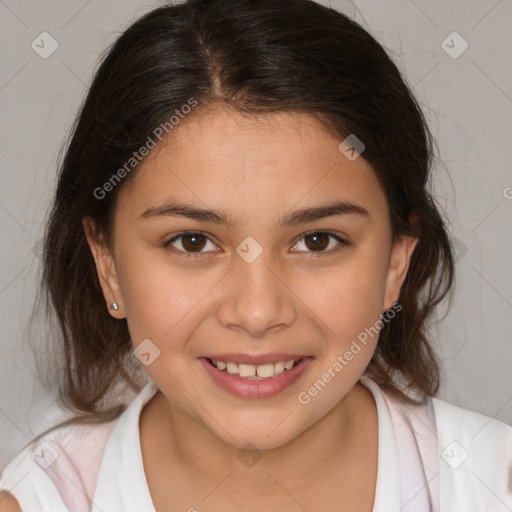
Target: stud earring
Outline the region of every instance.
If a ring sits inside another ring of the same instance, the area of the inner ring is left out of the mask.
[[[117,311],[118,310],[118,306],[117,302],[114,302],[110,304],[110,308],[113,310]]]

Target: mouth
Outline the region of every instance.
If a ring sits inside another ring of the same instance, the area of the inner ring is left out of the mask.
[[[262,398],[274,396],[280,393],[290,386],[301,376],[313,360],[312,356],[295,356],[288,354],[280,354],[261,358],[252,358],[248,356],[239,355],[198,357],[200,362],[216,385],[236,396],[247,398]]]

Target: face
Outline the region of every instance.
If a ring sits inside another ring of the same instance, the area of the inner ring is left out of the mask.
[[[265,117],[245,117],[228,110],[218,110],[182,123],[145,159],[133,177],[120,190],[114,218],[114,250],[106,250],[91,235],[87,218],[84,222],[107,304],[116,301],[120,308],[110,314],[127,320],[133,344],[137,349],[144,368],[170,402],[225,443],[242,448],[249,442],[263,449],[284,445],[327,415],[344,398],[363,373],[374,352],[378,336],[373,333],[382,313],[396,302],[416,241],[405,237],[392,244],[386,197],[372,169],[362,156],[350,161],[339,149],[340,141],[307,114],[272,114]],[[211,360],[221,362],[216,368]]]

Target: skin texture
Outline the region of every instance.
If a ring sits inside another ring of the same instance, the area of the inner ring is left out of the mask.
[[[21,512],[21,509],[17,500],[11,494],[6,491],[0,491],[0,512]]]
[[[393,246],[386,197],[370,165],[361,156],[350,162],[338,148],[340,141],[309,115],[282,113],[263,116],[243,116],[227,109],[218,108],[182,122],[143,162],[136,175],[122,186],[114,217],[114,249],[106,248],[92,236],[90,219],[83,220],[107,305],[115,300],[120,308],[109,313],[116,318],[126,318],[134,346],[149,338],[161,352],[145,369],[161,391],[144,408],[140,421],[143,456],[148,482],[157,510],[165,510],[165,497],[188,508],[208,497],[198,510],[234,510],[249,503],[271,510],[285,509],[330,510],[372,509],[377,469],[377,410],[371,393],[357,382],[372,357],[378,337],[370,338],[353,359],[305,406],[296,398],[319,379],[365,328],[373,327],[382,313],[397,301],[417,239],[403,237]],[[279,352],[310,355],[314,359],[297,381],[273,398],[239,398],[216,386],[197,358],[214,353],[268,354]],[[282,216],[297,210],[343,200],[367,209],[368,215],[345,214],[285,227],[275,225]],[[223,211],[232,225],[167,216],[140,219],[142,212],[172,201]],[[200,231],[209,238],[201,240],[199,258],[185,258],[185,250],[194,251],[190,240],[178,239],[166,247],[165,243],[184,230]],[[262,247],[262,254],[249,264],[235,250],[249,235]],[[236,455],[250,442],[262,458],[250,469]],[[320,250],[307,232],[330,231],[349,243],[345,246],[332,237],[321,238]]]

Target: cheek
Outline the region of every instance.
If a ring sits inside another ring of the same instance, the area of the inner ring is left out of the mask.
[[[188,268],[184,266],[171,265],[161,251],[131,251],[119,264],[119,275],[121,280],[127,320],[132,341],[135,346],[144,339],[149,339],[168,352],[178,351],[190,336],[200,320],[199,316],[204,312],[203,308],[207,302],[207,296],[221,276],[216,272],[201,270],[191,264]]]
[[[322,321],[327,330],[326,334],[332,336],[341,342],[346,342],[348,338],[355,336],[366,327],[374,324],[382,312],[386,275],[386,266],[383,258],[379,258],[375,255],[357,251],[339,265],[310,275],[302,275],[296,285],[296,289],[304,290],[299,294],[309,309]]]

